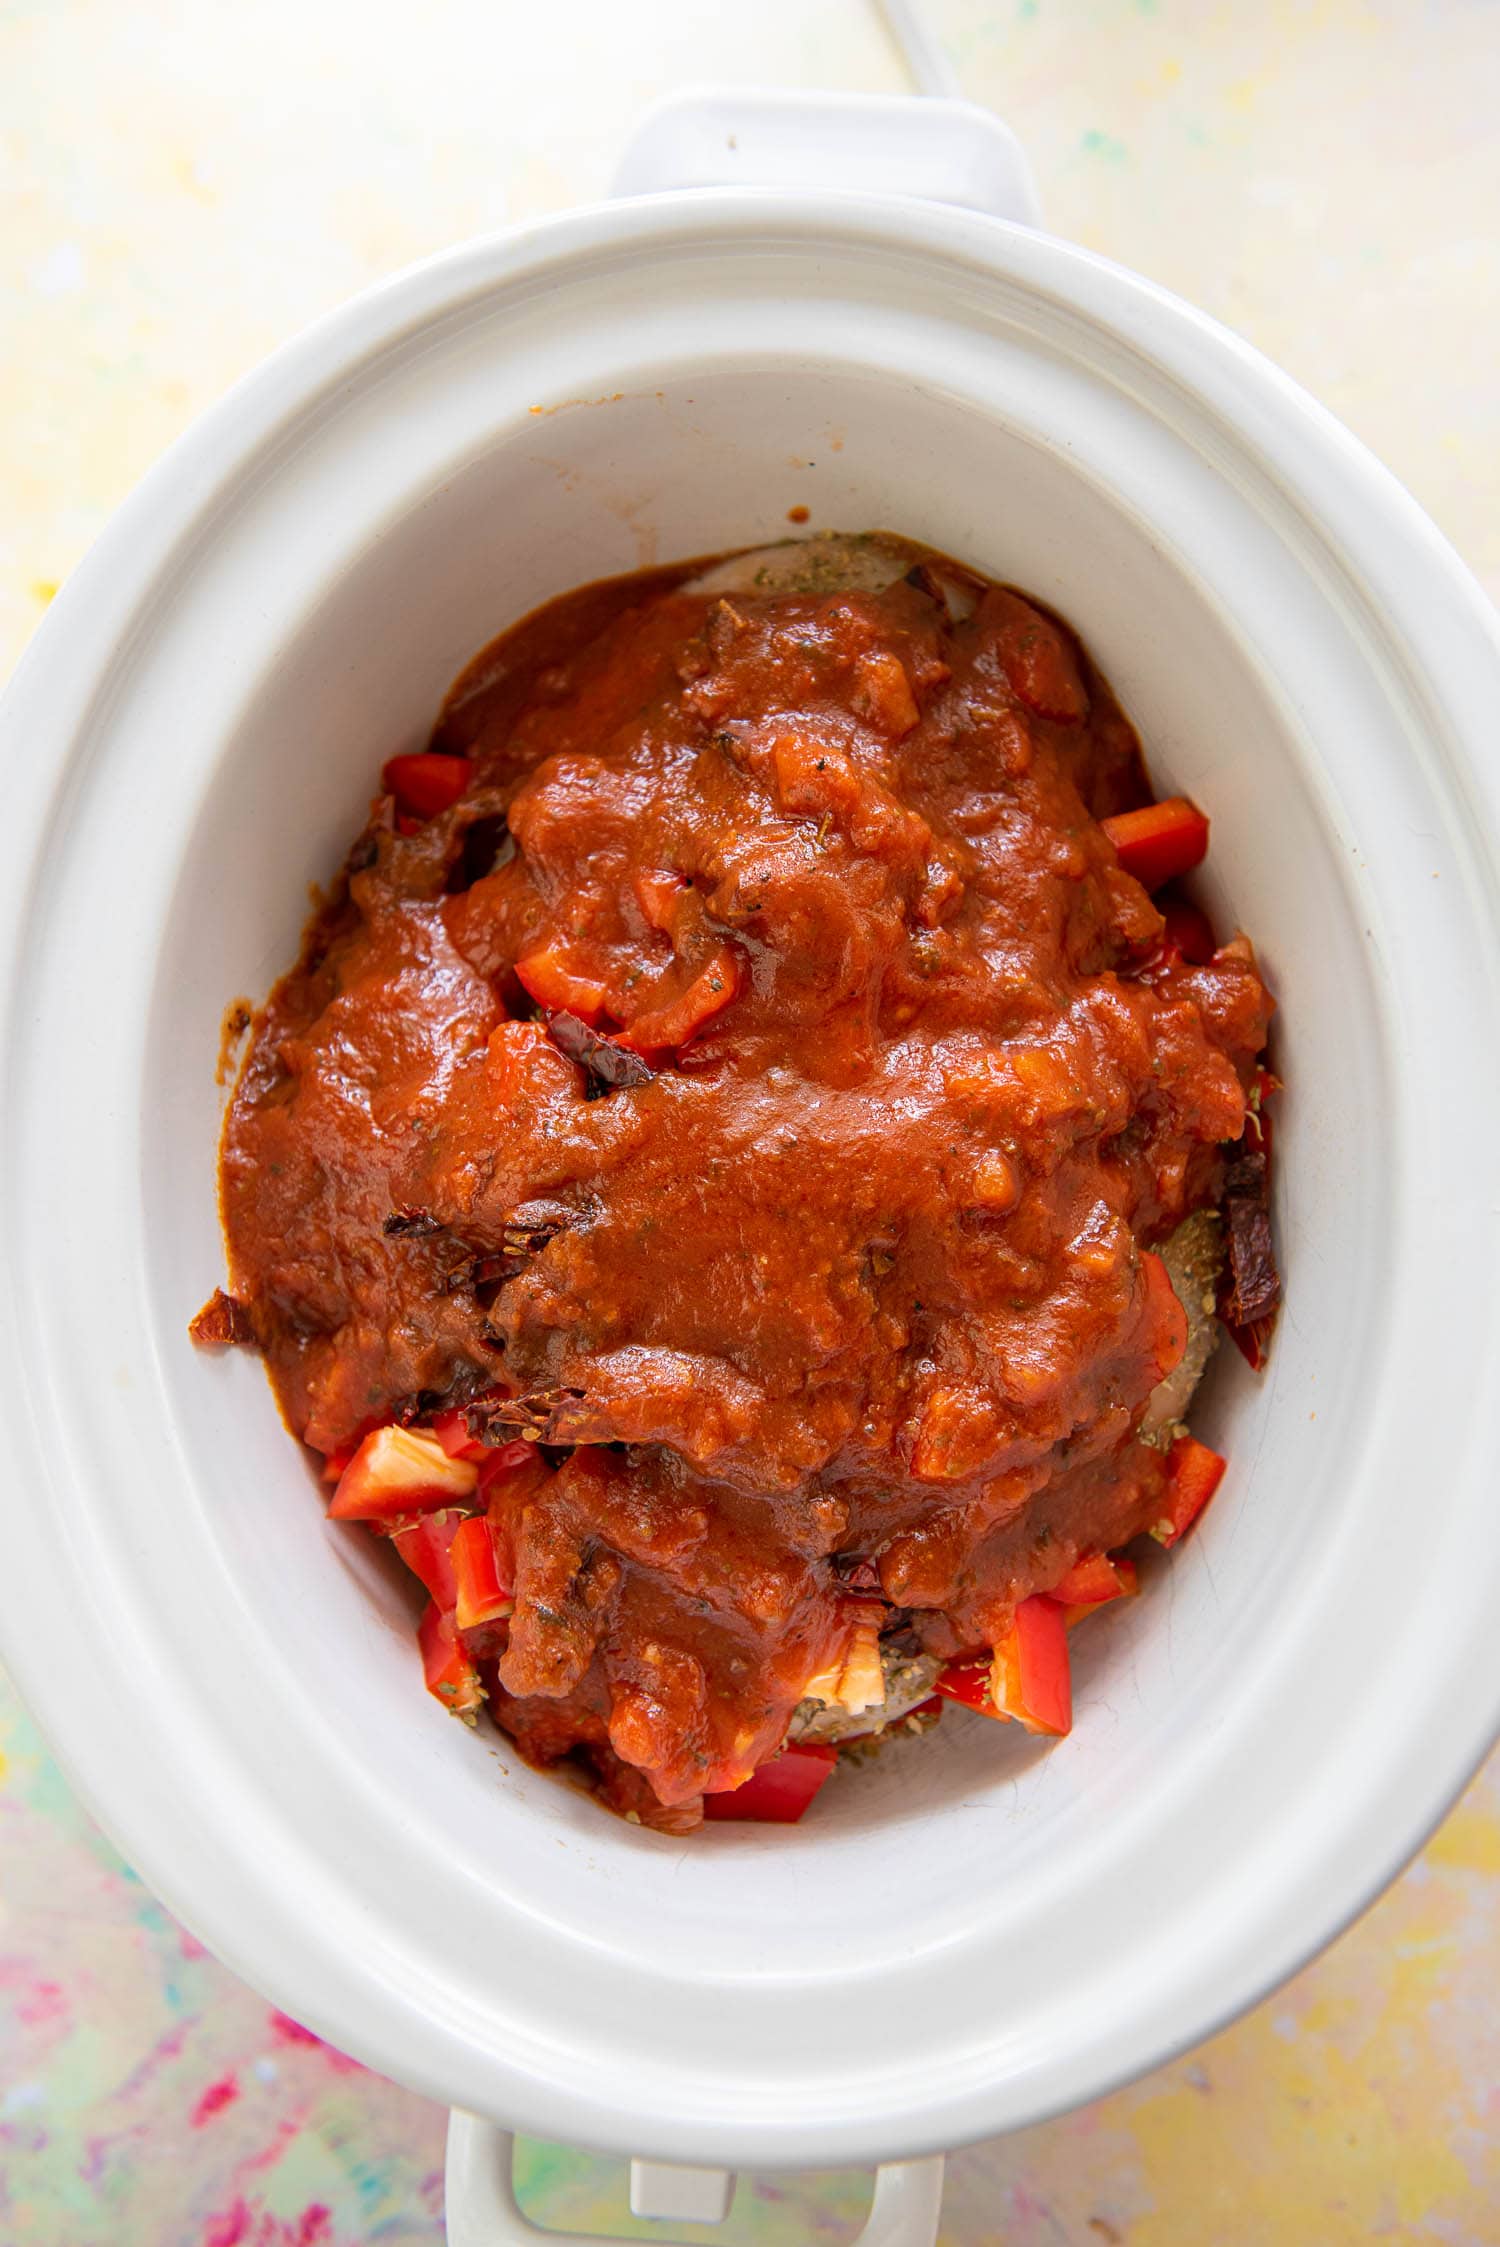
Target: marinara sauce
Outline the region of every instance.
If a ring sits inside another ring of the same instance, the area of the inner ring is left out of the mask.
[[[426,818],[381,795],[332,898],[261,1014],[225,1128],[221,1180],[232,1275],[293,1431],[335,1456],[379,1423],[497,1398],[535,1449],[499,1518],[515,1612],[474,1641],[495,1716],[534,1760],[582,1759],[613,1806],[676,1827],[776,1750],[806,1682],[864,1617],[940,1656],[994,1643],[1020,1600],[1147,1526],[1161,1498],[1163,1456],[1136,1436],[1146,1400],[1180,1348],[1180,1314],[1150,1250],[1191,1211],[1217,1203],[1272,1009],[1243,938],[1194,965],[1162,944],[1163,917],[1098,823],[1149,799],[1135,734],[1072,632],[1017,592],[921,566],[880,592],[692,594],[680,569],[590,587],[536,613],[489,648],[450,694],[430,750],[454,757],[454,802]]]

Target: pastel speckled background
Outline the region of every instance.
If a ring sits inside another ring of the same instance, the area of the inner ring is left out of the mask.
[[[210,0],[0,0],[0,672],[14,662],[45,603],[123,494],[187,420],[284,335],[373,278],[462,236],[601,192],[633,110],[667,86],[712,79],[900,90],[898,62],[861,0],[766,0],[733,11],[710,0],[586,0],[540,12],[487,0],[269,0],[235,11]],[[1052,226],[1158,277],[1251,335],[1338,411],[1408,480],[1497,596],[1500,582],[1500,9],[1485,0],[1006,0],[928,0],[966,91],[1007,114],[1029,143]],[[440,2240],[443,2114],[320,2045],[237,1983],[152,1901],[81,1810],[0,1682],[0,2247],[331,2247]],[[1500,2242],[1500,1766],[1492,1764],[1404,1880],[1325,1957],[1255,2014],[1188,2057],[1093,2108],[952,2161],[944,2247],[1356,2247],[1379,2241]],[[778,2180],[743,2193],[724,2237],[737,2244],[846,2239],[861,2205],[855,2180]],[[619,2177],[607,2165],[530,2148],[524,2182],[534,2214],[585,2228],[619,2213]]]

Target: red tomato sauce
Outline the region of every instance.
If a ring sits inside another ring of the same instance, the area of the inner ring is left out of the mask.
[[[259,1017],[222,1142],[222,1196],[232,1275],[292,1430],[340,1457],[369,1429],[490,1398],[512,1414],[495,1439],[532,1441],[534,1471],[491,1481],[486,1502],[514,1611],[471,1641],[494,1716],[533,1760],[581,1760],[612,1807],[680,1828],[777,1751],[806,1682],[868,1618],[943,1658],[997,1643],[1024,1597],[1059,1585],[1080,1556],[1111,1552],[1163,1515],[1164,1454],[1136,1436],[1146,1399],[1182,1347],[1178,1307],[1148,1250],[1193,1210],[1217,1204],[1272,1012],[1248,942],[1181,952],[1098,822],[1150,800],[1135,734],[1074,635],[1012,590],[976,583],[973,615],[954,621],[918,571],[879,594],[690,595],[682,569],[583,589],[504,634],[452,690],[430,750],[469,762],[426,781],[423,815],[379,796],[332,899]]]

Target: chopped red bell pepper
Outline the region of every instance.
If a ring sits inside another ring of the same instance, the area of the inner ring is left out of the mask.
[[[1033,1595],[1019,1603],[1011,1626],[986,1662],[982,1656],[965,1656],[947,1666],[936,1681],[936,1692],[992,1717],[1018,1721],[1031,1731],[1061,1736],[1071,1729],[1071,1678],[1064,1610],[1047,1595]]]
[[[1138,1576],[1134,1563],[1123,1557],[1097,1556],[1094,1560],[1079,1564],[1050,1595],[1063,1607],[1065,1623],[1070,1628],[1102,1606],[1120,1597],[1134,1596],[1139,1590]],[[1112,1587],[1102,1590],[1106,1570]]]
[[[1169,946],[1190,965],[1203,965],[1211,961],[1217,948],[1217,940],[1210,919],[1199,907],[1184,901],[1174,901],[1164,908],[1164,945]]]
[[[513,1592],[502,1573],[493,1529],[486,1516],[474,1516],[462,1522],[454,1532],[449,1555],[456,1586],[456,1620],[460,1632],[509,1616],[513,1610]]]
[[[1062,1737],[1070,1730],[1072,1721],[1070,1664],[1064,1610],[1044,1595],[1033,1595],[1018,1605],[1011,1629],[996,1648],[991,1689],[998,1712],[1023,1724],[1029,1730]]]
[[[592,1028],[605,1010],[607,994],[604,984],[595,978],[580,974],[570,967],[560,946],[556,943],[543,946],[514,963],[514,972],[529,996],[549,1012],[562,1011],[576,1015]]]
[[[478,1486],[481,1497],[487,1498],[494,1486],[528,1468],[539,1467],[545,1469],[545,1462],[539,1459],[537,1445],[520,1438],[493,1448],[486,1448],[478,1466]]]
[[[1188,1434],[1176,1440],[1169,1451],[1163,1515],[1151,1528],[1150,1534],[1164,1547],[1171,1547],[1182,1537],[1213,1497],[1226,1469],[1227,1461]]]
[[[681,1048],[735,997],[738,987],[738,959],[732,947],[722,946],[676,999],[637,1017],[620,1031],[616,1043],[639,1053],[646,1054]]]
[[[336,1485],[367,1435],[373,1432],[379,1422],[370,1419],[363,1422],[339,1444],[324,1453],[319,1479]]]
[[[385,1426],[365,1437],[341,1476],[329,1508],[331,1519],[388,1522],[405,1515],[455,1506],[472,1497],[477,1485],[477,1469],[469,1462],[450,1458],[436,1437],[422,1431]]]
[[[1158,1379],[1164,1379],[1174,1371],[1186,1351],[1188,1340],[1187,1314],[1173,1286],[1165,1265],[1160,1256],[1147,1250],[1141,1260],[1150,1332],[1150,1345]]]
[[[1106,818],[1100,823],[1116,849],[1121,866],[1149,889],[1154,889],[1198,866],[1206,854],[1209,836],[1209,820],[1189,799],[1176,797]]]
[[[453,1613],[457,1596],[457,1587],[450,1552],[456,1531],[462,1518],[457,1512],[444,1511],[425,1515],[392,1533],[391,1542],[403,1560],[424,1585],[432,1599],[445,1614]]]
[[[634,877],[634,891],[644,919],[656,932],[674,936],[683,904],[689,894],[691,886],[685,876],[675,871],[643,870]]]
[[[935,1694],[942,1698],[954,1701],[979,1713],[991,1716],[997,1715],[991,1695],[992,1657],[986,1654],[962,1656],[947,1664],[935,1681]]]
[[[394,756],[382,768],[383,787],[397,800],[398,818],[422,821],[450,808],[465,792],[473,773],[473,760],[464,756],[434,751]]]
[[[455,1407],[437,1414],[432,1421],[432,1432],[450,1457],[478,1464],[488,1456],[488,1447],[470,1434],[465,1408]]]
[[[1135,971],[1138,980],[1153,983],[1184,964],[1194,966],[1210,963],[1217,949],[1217,940],[1207,916],[1197,907],[1180,900],[1169,902],[1158,900],[1165,924],[1154,948]]]
[[[1128,1561],[1117,1561],[1103,1552],[1077,1559],[1065,1576],[1052,1587],[1048,1596],[1064,1607],[1104,1604],[1135,1588],[1133,1569]]]
[[[744,1783],[733,1789],[703,1796],[705,1817],[712,1820],[796,1823],[834,1770],[838,1752],[830,1746],[787,1747],[770,1761],[756,1769]]]
[[[485,1697],[476,1668],[458,1636],[452,1617],[444,1614],[435,1602],[426,1608],[417,1628],[427,1690],[451,1712],[471,1722]]]

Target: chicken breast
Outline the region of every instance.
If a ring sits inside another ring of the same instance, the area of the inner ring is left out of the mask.
[[[789,540],[732,555],[686,583],[682,590],[695,594],[822,594],[841,591],[881,592],[924,560],[924,549],[907,540],[879,531],[863,533],[820,532],[803,539]]]
[[[1217,1288],[1224,1255],[1222,1223],[1216,1210],[1197,1210],[1173,1231],[1159,1253],[1188,1321],[1188,1342],[1180,1363],[1151,1395],[1140,1431],[1143,1440],[1165,1447],[1186,1419],[1189,1405],[1219,1339],[1216,1315]]]

